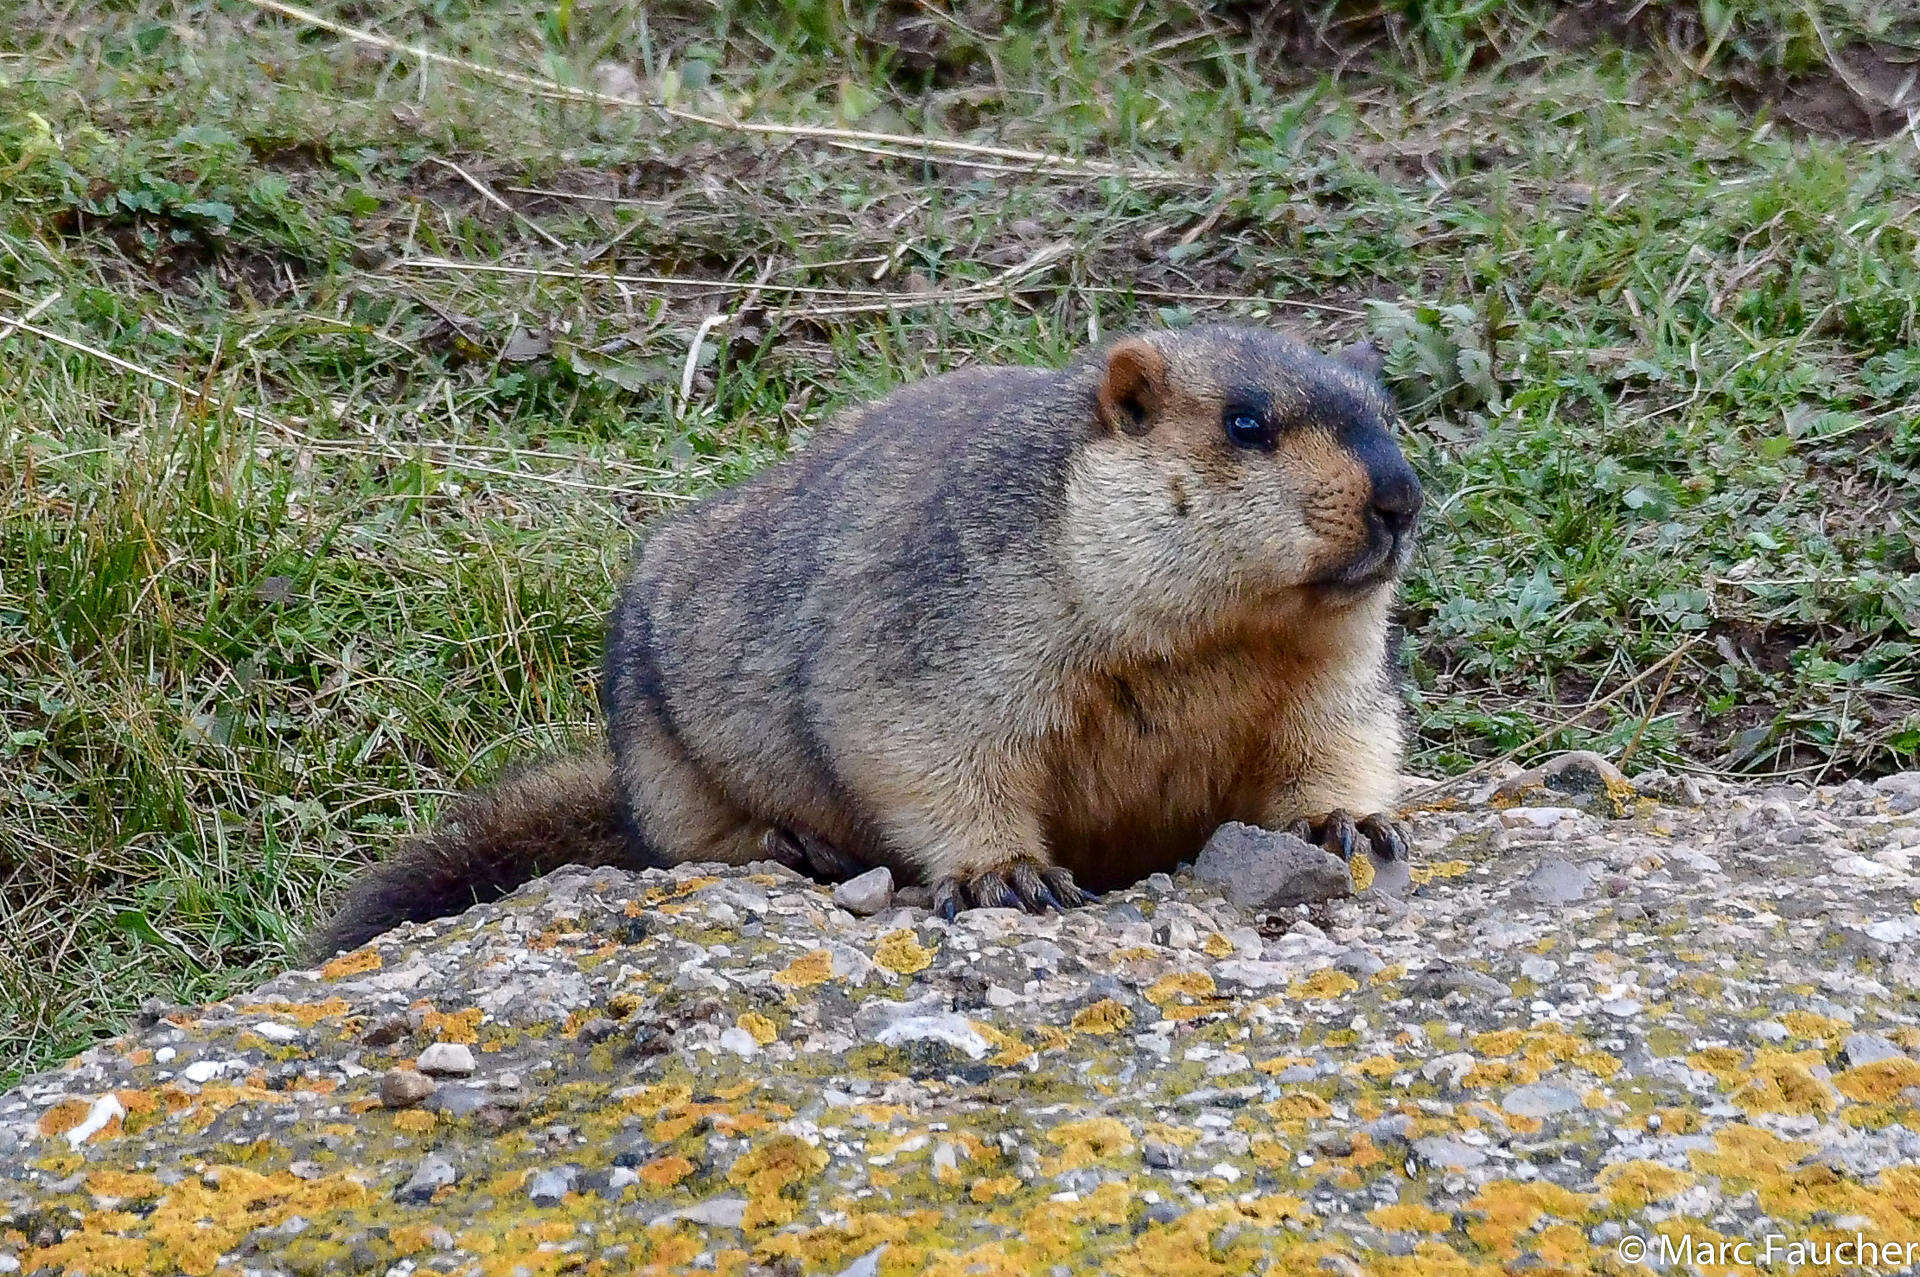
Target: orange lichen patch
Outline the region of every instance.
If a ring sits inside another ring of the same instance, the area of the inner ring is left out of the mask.
[[[1497,1057],[1511,1055],[1519,1051],[1525,1038],[1525,1031],[1517,1028],[1510,1028],[1501,1030],[1476,1034],[1469,1041],[1474,1052],[1481,1055]]]
[[[1750,1180],[1780,1174],[1813,1151],[1815,1146],[1806,1142],[1783,1139],[1763,1129],[1743,1123],[1730,1125],[1715,1134],[1715,1152],[1694,1152],[1689,1159],[1698,1171],[1733,1179]]]
[[[1889,1058],[1849,1069],[1837,1075],[1833,1080],[1835,1087],[1849,1099],[1866,1103],[1882,1103],[1893,1101],[1907,1087],[1920,1087],[1920,1062],[1909,1058]]]
[[[696,1168],[693,1162],[682,1156],[670,1155],[653,1159],[638,1168],[637,1173],[641,1181],[656,1192],[670,1189],[691,1175]]]
[[[1704,1119],[1698,1111],[1690,1108],[1663,1107],[1655,1110],[1654,1116],[1660,1118],[1660,1128],[1663,1133],[1670,1135],[1695,1134],[1700,1132],[1704,1125]]]
[[[1208,972],[1195,970],[1170,973],[1163,976],[1142,992],[1145,999],[1153,1005],[1162,1007],[1181,998],[1204,998],[1214,996],[1217,990],[1214,979]]]
[[[820,985],[832,976],[832,954],[827,948],[818,948],[798,957],[771,977],[774,983],[784,988],[802,988]]]
[[[1058,1154],[1042,1161],[1042,1173],[1053,1175],[1086,1167],[1131,1151],[1134,1146],[1134,1136],[1124,1124],[1112,1117],[1098,1117],[1058,1125],[1045,1133],[1045,1138],[1061,1150]]]
[[[485,1014],[479,1007],[470,1007],[457,1012],[444,1013],[431,1009],[426,1010],[421,1026],[423,1031],[439,1041],[463,1044],[475,1044],[478,1040],[478,1031]]]
[[[1818,1162],[1792,1170],[1786,1174],[1761,1181],[1758,1186],[1758,1199],[1763,1209],[1775,1219],[1808,1220],[1818,1213],[1833,1216],[1858,1213],[1871,1197],[1870,1192],[1831,1166]]]
[[[1452,1224],[1452,1216],[1413,1202],[1402,1202],[1376,1208],[1368,1212],[1367,1219],[1378,1227],[1392,1231],[1413,1231],[1443,1233],[1449,1230]]]
[[[930,967],[935,952],[919,944],[912,930],[900,929],[888,934],[877,947],[873,959],[882,967],[899,975],[910,975]]]
[[[1598,1185],[1615,1207],[1638,1208],[1674,1197],[1695,1183],[1695,1178],[1687,1172],[1647,1160],[1633,1160],[1610,1165],[1602,1169],[1598,1177]]]
[[[139,1200],[158,1196],[165,1190],[156,1178],[148,1174],[122,1171],[112,1168],[98,1168],[87,1173],[86,1182],[87,1191],[96,1196],[127,1200]]]
[[[1323,1119],[1333,1115],[1331,1105],[1319,1095],[1306,1091],[1296,1091],[1261,1106],[1274,1120],[1282,1122],[1294,1122]]]
[[[1388,965],[1377,972],[1369,979],[1369,984],[1377,986],[1394,982],[1405,978],[1409,969],[1405,962],[1395,962]]]
[[[798,1214],[799,1186],[816,1177],[827,1166],[829,1159],[827,1152],[794,1135],[775,1136],[750,1150],[736,1161],[727,1173],[728,1182],[746,1189],[748,1206],[743,1226],[749,1229],[790,1223]]]
[[[1235,951],[1232,942],[1218,931],[1209,933],[1202,945],[1202,951],[1216,959],[1223,959],[1232,955]]]
[[[81,1124],[91,1110],[91,1102],[76,1098],[59,1101],[42,1115],[37,1124],[37,1128],[42,1136],[50,1138],[62,1135]]]
[[[1779,1016],[1780,1021],[1794,1037],[1806,1039],[1825,1040],[1829,1039],[1838,1040],[1844,1037],[1850,1028],[1845,1022],[1802,1009],[1796,1009]]]
[[[419,1109],[407,1109],[396,1114],[393,1119],[393,1124],[396,1129],[412,1134],[424,1134],[433,1130],[437,1123],[436,1115],[430,1111]]]
[[[1487,1185],[1466,1204],[1466,1210],[1482,1213],[1483,1219],[1468,1226],[1468,1235],[1503,1259],[1513,1259],[1519,1255],[1518,1238],[1545,1217],[1552,1216],[1562,1220],[1583,1220],[1589,1215],[1594,1204],[1593,1199],[1545,1181],[1522,1183],[1510,1180],[1497,1180]]]
[[[1350,1062],[1341,1071],[1346,1075],[1378,1080],[1389,1077],[1401,1070],[1403,1064],[1392,1056],[1377,1055]]]
[[[221,1255],[233,1249],[248,1232],[259,1227],[270,1227],[297,1213],[312,1219],[362,1204],[368,1195],[364,1187],[338,1176],[305,1181],[284,1172],[266,1175],[224,1164],[166,1189],[150,1215],[144,1218],[120,1212],[103,1213],[56,1245],[29,1252],[22,1258],[29,1271],[43,1267],[78,1273],[179,1271],[199,1277],[212,1273]],[[123,1235],[138,1228],[145,1237]]]
[[[778,1039],[778,1028],[772,1020],[765,1016],[756,1012],[746,1012],[737,1018],[737,1026],[746,1031],[759,1046],[768,1046]]]
[[[1723,1083],[1731,1084],[1737,1081],[1745,1061],[1745,1054],[1741,1050],[1728,1046],[1715,1046],[1696,1051],[1687,1057],[1688,1064],[1694,1069],[1711,1074]]]
[[[1573,1065],[1604,1079],[1609,1079],[1616,1075],[1625,1064],[1622,1060],[1606,1052],[1596,1050],[1583,1052],[1572,1059]]]
[[[1021,1063],[1034,1054],[1033,1049],[1014,1035],[1003,1031],[988,1022],[970,1020],[969,1024],[996,1050],[989,1062],[998,1067],[1011,1067]]]
[[[334,997],[317,1003],[295,1004],[251,1004],[240,1007],[241,1013],[275,1017],[288,1020],[303,1027],[310,1028],[324,1019],[346,1016],[350,1010],[350,1005],[344,998]]]
[[[1461,1079],[1461,1086],[1468,1090],[1483,1089],[1488,1087],[1532,1083],[1539,1079],[1539,1071],[1528,1064],[1503,1060],[1488,1060],[1475,1065]]]
[[[1293,1067],[1313,1064],[1314,1060],[1310,1057],[1291,1055],[1276,1057],[1254,1063],[1254,1068],[1259,1072],[1271,1075],[1279,1073]]]
[[[1072,1036],[1067,1030],[1053,1025],[1039,1025],[1032,1028],[1037,1041],[1035,1049],[1042,1052],[1059,1049],[1065,1049],[1072,1044]]]
[[[1130,1027],[1134,1019],[1133,1012],[1123,1004],[1107,997],[1081,1009],[1072,1019],[1071,1026],[1075,1032],[1096,1036],[1108,1036]]]
[[[1731,1096],[1732,1102],[1751,1113],[1826,1114],[1838,1109],[1840,1101],[1832,1086],[1813,1075],[1805,1057],[1793,1053],[1762,1051],[1757,1055],[1749,1077]],[[1818,1061],[1818,1052],[1810,1054]]]
[[[1454,859],[1411,868],[1410,873],[1414,882],[1424,884],[1437,879],[1448,879],[1463,876],[1471,870],[1467,861]]]
[[[1182,1023],[1215,1015],[1230,1013],[1235,1005],[1231,999],[1211,998],[1193,1004],[1174,1005],[1161,1008],[1162,1018],[1167,1021]]]
[[[383,959],[373,947],[364,947],[331,959],[320,967],[319,974],[324,980],[333,981],[382,969]]]
[[[1288,995],[1296,999],[1315,1001],[1335,999],[1357,990],[1360,986],[1352,977],[1330,966],[1321,969],[1302,979],[1296,979],[1288,989]]]

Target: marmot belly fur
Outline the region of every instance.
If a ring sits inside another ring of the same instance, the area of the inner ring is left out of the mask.
[[[1391,818],[1404,733],[1385,648],[1396,581],[1408,558],[1421,487],[1391,436],[1392,410],[1367,349],[1326,357],[1270,330],[1205,327],[1125,338],[1062,369],[976,368],[913,384],[827,428],[795,456],[659,522],[644,543],[611,617],[602,694],[611,752],[537,764],[456,805],[443,825],[366,872],[310,943],[317,954],[355,945],[399,922],[450,914],[566,862],[652,866],[694,861],[749,862],[801,847],[813,862],[879,864],[934,888],[936,907],[1065,905],[1192,857],[1224,820],[1298,829],[1346,853],[1360,837],[1385,854],[1405,854]]]

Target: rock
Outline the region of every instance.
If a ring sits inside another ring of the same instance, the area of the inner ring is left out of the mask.
[[[879,1031],[875,1038],[881,1045],[898,1047],[915,1042],[936,1042],[950,1047],[976,1061],[985,1057],[992,1049],[991,1044],[962,1016],[950,1012],[936,1015],[912,1016],[892,1021]]]
[[[252,1025],[252,1031],[268,1041],[278,1044],[287,1044],[297,1041],[301,1035],[298,1029],[272,1021],[263,1021]]]
[[[534,1205],[544,1207],[558,1205],[574,1187],[578,1172],[572,1167],[542,1169],[529,1176],[526,1182],[527,1195]]]
[[[407,1108],[420,1103],[435,1093],[438,1085],[432,1078],[415,1069],[395,1068],[386,1071],[382,1076],[379,1091],[382,1105],[391,1109]]]
[[[852,1264],[841,1270],[837,1277],[878,1277],[880,1261],[888,1249],[887,1244],[882,1244],[866,1254]]]
[[[1905,1058],[1905,1053],[1887,1038],[1877,1035],[1861,1033],[1847,1035],[1842,1048],[1848,1067],[1858,1067],[1890,1059]]]
[[[1447,1137],[1427,1137],[1413,1142],[1413,1149],[1423,1161],[1441,1170],[1471,1170],[1484,1165],[1488,1161],[1487,1154],[1481,1149]]]
[[[1540,1082],[1520,1086],[1508,1091],[1501,1104],[1507,1112],[1526,1117],[1543,1118],[1583,1107],[1581,1097],[1569,1088],[1546,1082]]]
[[[1494,788],[1491,799],[1495,806],[1518,804],[1535,794],[1557,797],[1561,803],[1595,814],[1613,818],[1625,817],[1636,794],[1635,786],[1608,759],[1589,751],[1572,751],[1558,756],[1541,765],[1508,778]]]
[[[428,1075],[451,1077],[465,1077],[474,1074],[476,1066],[472,1052],[466,1045],[457,1043],[436,1042],[421,1051],[415,1062],[417,1070]]]
[[[1179,1166],[1181,1162],[1181,1151],[1176,1145],[1156,1140],[1147,1140],[1142,1147],[1142,1158],[1146,1166],[1157,1169],[1171,1169]]]
[[[892,906],[894,895],[894,883],[891,871],[887,866],[879,866],[835,886],[832,895],[835,904],[857,916],[873,916]]]
[[[458,1182],[458,1172],[447,1159],[438,1154],[430,1154],[419,1163],[412,1175],[396,1192],[397,1200],[421,1205],[430,1201],[437,1190]]]
[[[602,95],[631,100],[647,97],[639,77],[628,66],[615,62],[605,61],[595,65],[592,71],[595,89]]]
[[[1218,887],[1235,905],[1256,912],[1269,912],[1304,904],[1324,902],[1351,894],[1353,881],[1346,865],[1333,855],[1290,834],[1260,829],[1240,822],[1228,822],[1217,829],[1194,862],[1194,876]]]
[[[1527,899],[1544,905],[1564,905],[1582,900],[1591,892],[1596,872],[1591,867],[1578,865],[1559,856],[1543,861],[1520,885],[1516,893]]]
[[[224,1061],[198,1060],[186,1066],[181,1072],[181,1076],[187,1081],[196,1085],[204,1084],[225,1072],[227,1065]]]
[[[736,1229],[741,1226],[748,1206],[747,1198],[730,1196],[714,1198],[655,1217],[650,1226],[682,1221],[703,1225]]]
[[[1891,809],[1899,815],[1920,810],[1920,770],[1898,772],[1882,777],[1873,782],[1873,789],[1888,798]]]
[[[759,1044],[750,1032],[737,1026],[728,1028],[720,1034],[719,1044],[722,1048],[744,1058],[750,1058],[758,1054],[760,1050]]]

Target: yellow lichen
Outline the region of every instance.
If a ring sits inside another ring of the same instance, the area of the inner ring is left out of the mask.
[[[324,980],[333,981],[378,970],[382,967],[383,961],[379,953],[371,947],[366,947],[332,958],[321,967],[319,973]]]
[[[1414,1231],[1444,1233],[1452,1227],[1451,1216],[1414,1202],[1402,1202],[1375,1208],[1367,1213],[1367,1219],[1376,1226],[1389,1231]]]
[[[677,1155],[669,1155],[656,1158],[642,1165],[636,1172],[643,1183],[657,1192],[672,1188],[692,1174],[696,1168],[688,1158]]]
[[[1335,999],[1359,989],[1358,983],[1350,976],[1330,966],[1321,969],[1302,979],[1296,979],[1289,988],[1288,992],[1291,997],[1302,1000],[1318,1001]]]
[[[746,1190],[749,1205],[742,1225],[750,1229],[790,1223],[798,1214],[798,1187],[823,1171],[830,1160],[826,1151],[796,1136],[781,1134],[768,1139],[737,1159],[726,1175],[729,1182]]]
[[[1755,1061],[1749,1078],[1732,1093],[1731,1100],[1749,1113],[1824,1114],[1834,1112],[1840,1102],[1832,1087],[1812,1074],[1806,1062],[1792,1054],[1780,1052],[1761,1052]]]
[[[1146,1000],[1154,1005],[1163,1007],[1181,997],[1196,998],[1212,997],[1217,991],[1213,977],[1205,971],[1182,971],[1164,975],[1142,992]]]
[[[1072,1019],[1071,1026],[1076,1032],[1096,1036],[1108,1036],[1125,1029],[1131,1025],[1134,1019],[1133,1014],[1125,1005],[1108,997],[1079,1010]]]
[[[785,988],[804,988],[821,984],[832,976],[832,955],[827,948],[819,948],[802,955],[774,974],[772,979],[775,984]]]
[[[1202,951],[1216,959],[1223,959],[1230,956],[1235,952],[1233,943],[1218,931],[1209,933],[1202,945]]]
[[[436,1124],[436,1117],[433,1112],[419,1109],[407,1109],[395,1115],[392,1123],[397,1129],[413,1134],[423,1134],[432,1131]]]
[[[1122,1122],[1110,1117],[1099,1117],[1061,1124],[1046,1132],[1044,1137],[1061,1149],[1057,1155],[1042,1161],[1042,1173],[1053,1175],[1082,1168],[1129,1152],[1134,1146],[1133,1134]]]
[[[900,975],[910,975],[925,969],[931,965],[935,953],[918,943],[912,930],[900,929],[887,934],[875,950],[874,959],[877,965]]]
[[[1920,1061],[1901,1057],[1886,1059],[1848,1069],[1832,1079],[1840,1093],[1852,1100],[1869,1103],[1884,1103],[1893,1100],[1907,1087],[1920,1087]]]
[[[1411,867],[1410,873],[1414,882],[1424,884],[1437,879],[1449,879],[1465,875],[1471,869],[1467,861],[1455,859],[1437,862],[1428,865]]]
[[[1546,1181],[1520,1182],[1509,1180],[1497,1180],[1487,1185],[1465,1205],[1467,1210],[1482,1214],[1483,1218],[1468,1227],[1469,1235],[1502,1259],[1512,1259],[1518,1256],[1518,1238],[1521,1233],[1534,1227],[1543,1217],[1552,1216],[1565,1220],[1584,1220],[1593,1208],[1592,1199]]]
[[[973,1181],[969,1189],[969,1197],[975,1204],[986,1204],[1007,1196],[1019,1190],[1021,1182],[1018,1178],[1011,1176],[977,1178]]]
[[[764,1015],[749,1011],[738,1017],[737,1025],[748,1033],[759,1046],[768,1046],[778,1039],[778,1029],[774,1022]]]
[[[479,1007],[470,1007],[457,1012],[443,1013],[433,1009],[426,1009],[422,1023],[422,1031],[439,1041],[463,1044],[475,1044],[478,1040],[478,1031],[484,1014]]]
[[[1690,1173],[1647,1160],[1632,1160],[1607,1166],[1598,1175],[1598,1184],[1614,1207],[1638,1208],[1674,1197],[1696,1182]]]

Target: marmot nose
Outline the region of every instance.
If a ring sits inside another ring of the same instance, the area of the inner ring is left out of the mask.
[[[1397,535],[1403,535],[1411,528],[1423,502],[1422,488],[1412,469],[1403,465],[1372,475],[1373,506],[1387,529]]]

